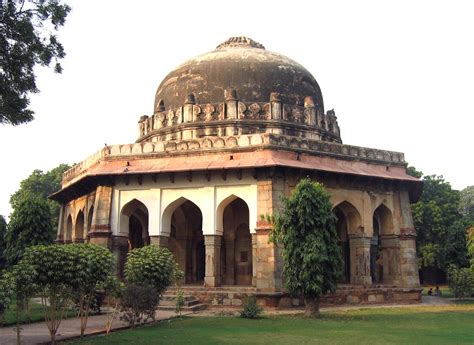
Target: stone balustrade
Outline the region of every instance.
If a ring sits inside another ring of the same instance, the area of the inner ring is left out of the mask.
[[[336,157],[349,160],[364,160],[386,164],[405,165],[403,153],[321,141],[268,133],[237,136],[217,137],[209,137],[187,140],[180,140],[161,142],[147,142],[107,146],[65,172],[63,176],[63,184],[71,180],[89,167],[98,162],[101,158],[114,156],[118,157],[141,156],[167,154],[184,154],[196,151],[214,151],[238,149],[253,147],[264,147],[298,151]]]
[[[176,139],[186,139],[212,135],[245,134],[272,132],[274,133],[292,135],[340,143],[340,131],[334,111],[330,110],[325,115],[317,110],[311,97],[306,97],[303,106],[286,104],[281,101],[279,94],[272,94],[269,102],[243,102],[237,100],[235,92],[227,92],[226,101],[221,103],[203,104],[195,104],[193,95],[189,95],[183,105],[177,109],[171,109],[165,110],[164,106],[160,101],[153,116],[141,116],[139,123],[139,137],[138,142],[145,141],[164,141]],[[188,128],[186,133],[179,135]]]

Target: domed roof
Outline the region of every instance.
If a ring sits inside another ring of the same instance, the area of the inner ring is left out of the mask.
[[[307,96],[311,96],[317,109],[324,114],[323,100],[320,88],[314,77],[302,66],[296,62],[280,54],[265,50],[264,46],[247,37],[234,37],[221,44],[213,51],[196,57],[184,63],[169,73],[159,86],[155,98],[155,110],[161,101],[166,109],[175,109],[182,106],[187,96],[194,93],[196,103],[202,104],[223,102],[225,90],[236,90],[237,98],[245,102],[269,102],[271,92],[280,93],[283,103],[303,105],[303,99]]]

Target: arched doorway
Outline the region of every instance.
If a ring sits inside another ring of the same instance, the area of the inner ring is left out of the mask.
[[[248,286],[252,285],[253,269],[252,244],[252,240],[249,228],[249,209],[245,201],[237,197],[232,197],[233,200],[226,205],[223,211],[223,238],[221,250],[221,274],[224,285],[235,285]],[[228,199],[223,202],[228,202]]]
[[[205,251],[204,238],[202,230],[202,213],[198,206],[189,200],[183,198],[177,203],[179,206],[175,204],[170,205],[174,210],[171,215],[171,226],[168,247],[173,254],[181,270],[185,273],[184,282],[186,284],[203,283],[205,274]],[[169,216],[167,210],[164,213],[164,217]]]
[[[81,243],[83,242],[84,230],[84,213],[80,210],[77,215],[75,225],[74,238],[74,242]]]
[[[340,278],[339,283],[346,284],[350,284],[350,246],[347,227],[347,221],[345,216],[343,212],[337,207],[334,211],[337,218],[336,227],[337,232],[338,236],[338,243],[340,247],[343,260],[343,267],[342,274]]]
[[[133,249],[142,247],[150,243],[148,227],[149,215],[147,207],[143,203],[136,199],[134,199],[127,203],[122,209],[120,216],[120,228],[119,233],[123,242],[117,243],[114,247],[114,252],[117,257],[117,272],[122,277],[124,265],[128,251]]]
[[[395,238],[393,236],[393,220],[392,213],[386,205],[382,204],[375,209],[373,216],[373,236],[371,242],[371,272],[372,282],[375,284],[396,282],[399,274],[399,257],[397,245]]]
[[[355,267],[357,263],[356,253],[351,247],[350,235],[359,234],[361,229],[361,223],[362,225],[360,214],[353,204],[347,201],[343,201],[336,206],[333,210],[337,218],[336,227],[339,239],[339,243],[343,259],[343,273],[340,278],[340,283],[354,283],[354,278],[356,274],[356,270]],[[367,256],[367,262],[369,259],[368,254]]]
[[[66,231],[65,242],[71,242],[72,240],[72,219],[71,215],[69,215],[66,222]]]

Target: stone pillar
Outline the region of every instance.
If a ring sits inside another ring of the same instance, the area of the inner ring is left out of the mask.
[[[112,194],[113,188],[110,186],[97,186],[96,191],[94,205],[94,210],[91,227],[89,234],[90,238],[90,243],[95,244],[101,245],[106,247],[110,247],[111,228],[110,221],[111,212]]]
[[[64,210],[64,205],[61,205],[60,210],[59,218],[58,222],[57,235],[55,242],[59,244],[63,243],[65,238],[64,234],[65,230],[64,221],[64,214],[63,216]]]
[[[277,120],[281,120],[282,118],[282,107],[281,96],[279,93],[273,92],[270,95],[271,111],[272,119]]]
[[[237,119],[238,115],[237,102],[238,102],[236,90],[232,89],[228,90],[225,90],[226,111],[225,118],[228,119]],[[232,135],[235,133],[231,133],[225,135]]]
[[[383,284],[393,284],[397,285],[401,283],[400,270],[400,241],[398,235],[382,235],[380,238],[381,244],[380,248],[383,262]]]
[[[310,125],[311,126],[316,126],[316,111],[313,99],[311,96],[307,96],[304,100],[304,106],[305,110],[304,110],[306,117],[306,124]]]
[[[400,193],[401,226],[400,231],[400,266],[401,282],[403,287],[419,287],[420,284],[419,279],[416,250],[416,245],[415,241],[416,237],[416,231],[414,227],[413,222],[408,191],[406,190],[401,190]]]
[[[205,267],[205,285],[213,287],[219,286],[221,282],[220,271],[220,253],[222,236],[218,235],[204,235],[205,241],[205,252],[206,256]]]
[[[155,236],[150,236],[150,243],[151,245],[155,245],[164,248],[168,248],[169,242],[169,237],[167,236],[161,235],[157,235]]]
[[[370,253],[371,237],[353,236],[349,235],[350,239],[351,279],[351,284],[360,285],[371,285],[372,281],[370,271]]]
[[[224,283],[227,285],[234,285],[235,283],[235,238],[224,238],[225,242],[225,251],[226,259],[225,257],[226,263],[226,270]]]
[[[124,265],[125,263],[129,247],[128,241],[128,237],[120,236],[111,236],[111,250],[115,258],[115,273],[117,277],[123,278]]]
[[[416,247],[416,233],[414,228],[401,228],[400,231],[400,248],[401,276],[402,287],[417,287],[420,285],[419,278],[417,262]]]
[[[252,286],[256,287],[257,285],[257,236],[256,232],[251,234],[252,238]]]

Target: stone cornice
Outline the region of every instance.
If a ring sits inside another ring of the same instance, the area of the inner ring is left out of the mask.
[[[63,184],[67,183],[86,170],[96,164],[102,159],[127,159],[160,157],[174,155],[197,155],[201,153],[218,152],[230,152],[249,151],[261,149],[268,149],[292,151],[299,153],[307,153],[313,155],[328,156],[343,160],[354,161],[365,161],[370,163],[391,166],[406,166],[403,153],[341,144],[275,134],[264,133],[250,135],[219,137],[209,137],[187,140],[174,140],[163,142],[145,142],[141,143],[107,146],[65,172],[63,176]]]

